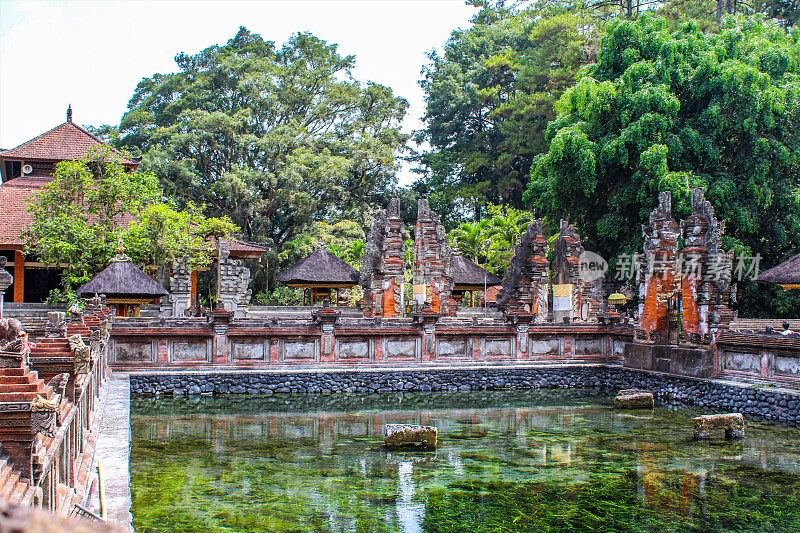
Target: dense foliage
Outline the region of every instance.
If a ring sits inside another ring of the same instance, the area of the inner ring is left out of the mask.
[[[64,293],[68,294],[107,266],[122,240],[131,259],[142,268],[159,271],[162,275],[175,259],[186,257],[195,268],[207,265],[213,250],[212,237],[228,236],[237,229],[228,218],[207,218],[194,205],[183,211],[164,201],[157,177],[151,173],[130,172],[111,158],[108,150],[91,154],[83,161],[67,161],[57,164],[53,181],[44,186],[29,208],[33,220],[25,235],[27,242],[26,252],[34,255],[45,264],[63,267],[62,282]]]
[[[688,214],[690,187],[704,187],[719,217],[727,222],[726,248],[745,254],[761,254],[766,265],[772,265],[800,246],[800,128],[800,32],[788,33],[774,24],[757,19],[730,19],[720,33],[703,33],[690,21],[671,33],[664,19],[644,15],[635,21],[622,20],[612,23],[603,38],[597,63],[585,69],[578,83],[563,94],[556,105],[557,119],[548,126],[549,149],[533,166],[526,200],[551,218],[570,218],[598,251],[609,257],[641,249],[640,225],[657,202],[657,191],[672,190],[677,215]]]
[[[594,56],[595,28],[584,15],[551,5],[532,7],[519,11],[500,3],[483,5],[468,29],[454,31],[441,54],[432,50],[420,83],[426,98],[426,128],[417,134],[417,141],[430,146],[419,158],[425,169],[425,175],[415,186],[419,192],[429,197],[432,207],[448,219],[465,218],[480,219],[488,202],[509,204],[519,208],[533,156],[546,150],[545,126],[554,117],[553,104],[563,90],[571,85],[579,68]]]
[[[402,197],[404,222],[414,224],[416,198],[426,197],[451,230],[451,243],[494,273],[502,274],[530,214],[519,210],[528,206],[548,224],[563,218],[575,223],[589,246],[610,258],[641,249],[641,227],[662,189],[674,192],[677,217],[687,214],[690,187],[701,186],[728,226],[724,245],[740,254],[761,254],[763,270],[800,249],[799,134],[800,31],[792,29],[800,14],[796,0],[768,0],[748,4],[710,0],[532,0],[528,1],[470,0],[477,10],[469,27],[454,30],[440,51],[431,51],[420,82],[425,98],[425,127],[414,135],[420,179],[408,188],[396,188],[397,162],[408,140],[399,127],[408,105],[389,88],[353,78],[354,57],[339,54],[336,45],[299,32],[280,47],[242,28],[228,43],[176,58],[178,72],[154,75],[140,82],[119,127],[101,126],[95,132],[142,158],[142,169],[156,173],[167,193],[190,213],[228,214],[242,229],[244,238],[271,247],[265,267],[253,270],[253,289],[263,303],[293,303],[298,294],[275,287],[275,274],[322,244],[345,261],[357,266],[372,215],[392,194]],[[743,313],[800,313],[800,302],[774,290],[743,285]],[[155,211],[149,218],[165,226],[177,221]],[[152,258],[168,255],[162,242]],[[761,13],[765,18],[726,15]]]
[[[280,265],[291,265],[303,259],[312,253],[317,246],[322,246],[339,258],[358,270],[365,250],[365,232],[361,223],[353,220],[344,219],[333,223],[321,221],[311,225],[310,229],[285,244],[276,259]],[[303,301],[303,295],[301,290],[283,286],[278,286],[271,290],[264,290],[256,294],[256,302],[262,305],[301,305]],[[361,296],[360,288],[340,292],[347,292],[347,297],[354,305]]]
[[[408,104],[385,86],[357,81],[352,76],[355,58],[338,54],[337,47],[306,33],[295,34],[280,48],[243,28],[224,45],[210,47],[194,55],[180,54],[176,59],[180,71],[170,74],[157,74],[140,82],[120,125],[121,144],[142,156],[142,168],[158,173],[167,192],[186,202],[205,203],[214,215],[228,214],[242,229],[245,239],[279,247],[306,231],[312,221],[357,216],[368,207],[382,204],[387,192],[395,186],[396,156],[407,140],[398,127]]]
[[[464,222],[452,230],[449,235],[451,245],[464,255],[489,271],[502,277],[510,263],[516,244],[532,220],[532,216],[530,212],[511,207],[490,204],[486,206],[487,217],[475,222]]]

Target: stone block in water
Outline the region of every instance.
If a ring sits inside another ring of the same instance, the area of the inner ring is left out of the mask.
[[[384,444],[386,447],[393,448],[413,446],[429,448],[437,448],[438,431],[436,427],[418,425],[396,424],[388,424],[385,426],[384,439]]]
[[[724,429],[726,440],[735,440],[742,439],[744,435],[745,424],[743,415],[740,413],[728,413],[726,414],[705,415],[693,418],[694,436],[695,440],[703,440],[712,438],[710,434],[712,430]]]
[[[654,397],[652,393],[647,391],[635,389],[626,389],[624,390],[620,390],[614,401],[615,407],[622,409],[638,409],[645,408],[650,409],[654,408]]]

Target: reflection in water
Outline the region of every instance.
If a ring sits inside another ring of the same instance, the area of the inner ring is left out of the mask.
[[[132,413],[132,465],[136,531],[540,531],[569,529],[630,531],[731,530],[789,531],[800,525],[800,434],[798,430],[753,422],[742,444],[691,442],[691,418],[699,411],[658,409],[649,414],[617,412],[609,399],[593,391],[526,391],[522,392],[383,395],[379,396],[226,398],[135,400]],[[439,429],[440,447],[435,451],[387,452],[381,448],[383,428],[388,422],[433,425]]]

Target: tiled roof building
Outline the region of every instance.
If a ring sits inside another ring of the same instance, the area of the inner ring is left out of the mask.
[[[14,284],[7,295],[10,302],[38,301],[46,297],[50,289],[58,286],[58,273],[22,255],[24,240],[21,235],[32,221],[27,208],[28,203],[37,190],[50,181],[56,164],[61,161],[82,159],[91,149],[107,146],[104,142],[73,122],[71,106],[67,112],[67,121],[40,135],[14,148],[0,151],[0,254],[8,259],[7,269],[14,275]],[[130,169],[135,169],[139,164],[109,147],[111,156]],[[26,276],[28,281],[26,290]]]

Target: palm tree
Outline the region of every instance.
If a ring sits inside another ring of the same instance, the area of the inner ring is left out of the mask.
[[[452,245],[460,251],[465,256],[476,262],[484,251],[484,242],[487,237],[487,232],[488,224],[486,220],[482,220],[477,222],[465,222],[461,224],[450,233],[450,238]]]

